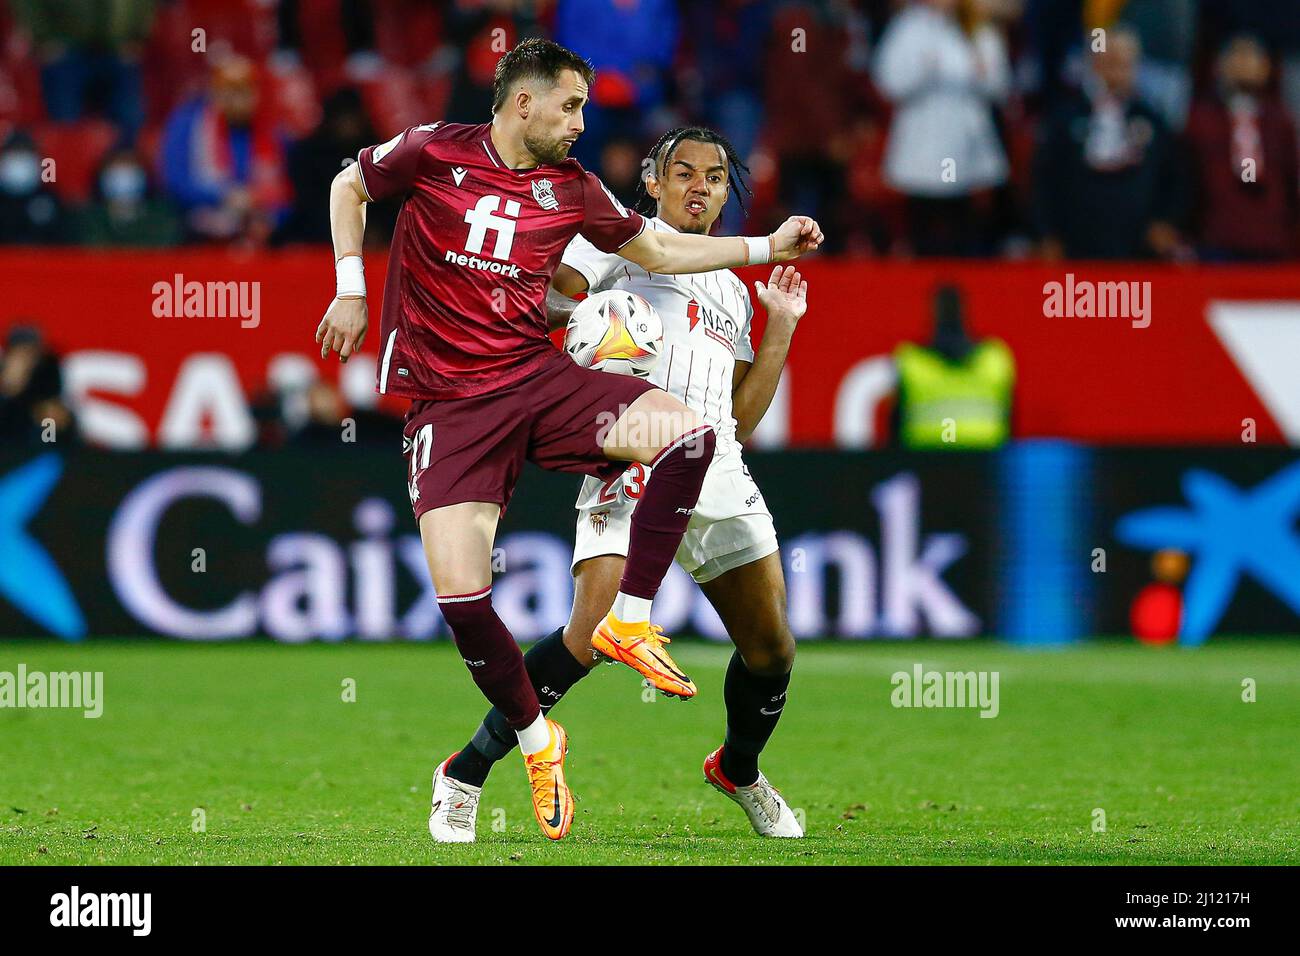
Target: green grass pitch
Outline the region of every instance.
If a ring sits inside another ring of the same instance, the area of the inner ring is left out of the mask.
[[[485,707],[451,645],[184,645],[174,642],[0,643],[0,671],[102,670],[106,711],[97,721],[68,710],[0,709],[0,864],[350,864],[861,863],[1270,864],[1299,862],[1296,728],[1300,726],[1300,646],[1223,638],[1194,651],[1110,643],[1028,652],[996,644],[878,642],[801,645],[789,706],[762,766],[808,823],[804,841],[765,841],[753,836],[741,811],[704,784],[699,765],[723,734],[722,681],[730,647],[679,641],[672,647],[700,685],[696,701],[643,700],[637,676],[622,667],[601,666],[555,711],[572,739],[567,771],[578,802],[571,836],[556,845],[542,838],[530,814],[521,762],[514,755],[497,767],[484,792],[476,846],[435,846],[425,829],[431,769],[471,733]],[[920,661],[926,669],[999,671],[1000,715],[984,720],[973,710],[895,709],[889,676]],[[1257,681],[1257,702],[1242,702],[1244,678]],[[356,702],[341,700],[347,678],[356,681]],[[206,815],[206,832],[194,832],[195,809]],[[1105,832],[1092,828],[1098,807],[1105,812]]]

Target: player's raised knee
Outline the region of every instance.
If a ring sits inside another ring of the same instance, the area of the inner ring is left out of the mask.
[[[686,446],[688,457],[710,459],[716,444],[716,437],[713,427],[705,423],[699,414],[673,396],[659,389],[653,389],[640,396],[620,417],[603,442],[605,453],[611,457],[651,464],[665,453],[675,448]]]
[[[651,462],[652,465],[667,455],[681,448],[684,458],[711,462],[716,446],[716,432],[713,426],[703,422],[684,429],[665,444],[655,455]]]
[[[747,669],[756,674],[768,676],[776,676],[786,674],[792,670],[796,653],[796,643],[788,627],[782,626],[754,635],[755,639],[746,646],[742,654]]]
[[[659,414],[659,426],[656,437],[660,446],[656,449],[649,449],[657,456],[674,447],[681,446],[686,448],[689,457],[705,457],[711,459],[716,440],[716,434],[713,427],[705,422],[697,412],[670,394],[663,393]]]

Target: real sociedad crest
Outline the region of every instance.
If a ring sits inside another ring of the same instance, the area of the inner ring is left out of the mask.
[[[532,193],[539,206],[545,210],[552,211],[558,209],[559,204],[553,192],[552,182],[545,178],[531,182]]]

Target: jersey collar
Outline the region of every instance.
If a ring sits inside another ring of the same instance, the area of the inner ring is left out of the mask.
[[[481,144],[487,156],[492,164],[500,169],[510,170],[499,155],[493,143],[490,135],[491,127],[491,122],[485,125]]]

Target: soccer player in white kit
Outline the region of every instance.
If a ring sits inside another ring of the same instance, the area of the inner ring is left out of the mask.
[[[751,301],[744,283],[729,270],[683,275],[652,274],[616,254],[605,254],[579,236],[569,244],[553,280],[547,307],[552,327],[562,327],[577,304],[568,296],[624,288],[648,299],[664,321],[663,350],[649,380],[683,401],[716,430],[716,449],[676,561],[693,576],[720,616],[736,648],[729,665],[724,692],[727,714],[726,741],[704,760],[705,780],[742,807],[756,832],[764,836],[802,837],[802,828],[789,806],[758,768],[758,758],[784,710],[796,646],[785,619],[786,591],[772,517],[742,458],[742,442],[752,432],[772,401],[795,327],[806,310],[807,283],[793,267],[776,267],[767,283],[754,283],[769,320],[757,354],[750,340]],[[628,546],[631,515],[651,469],[635,463],[610,481],[587,477],[580,488],[574,557],[575,599],[568,625],[532,646],[524,660],[545,712],[600,660],[592,651],[591,636],[617,591]],[[684,127],[665,133],[648,158],[643,186],[649,229],[707,234],[735,188],[744,188],[743,166],[724,137],[705,127]],[[478,799],[488,772],[518,741],[494,708],[469,743],[443,764],[441,812],[430,818],[430,829],[436,839],[461,842],[473,838]]]

